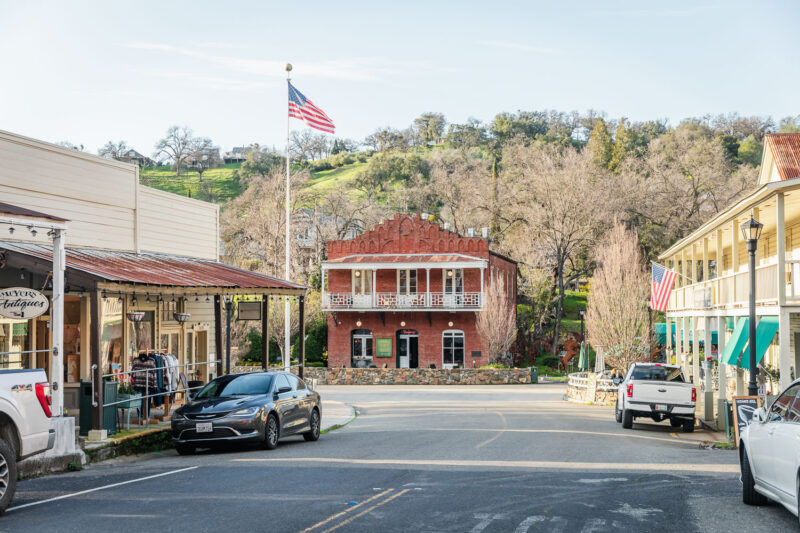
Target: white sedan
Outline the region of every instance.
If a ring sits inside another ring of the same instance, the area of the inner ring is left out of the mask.
[[[793,383],[773,402],[768,411],[760,408],[755,411],[752,422],[747,426],[740,436],[739,448],[743,502],[749,505],[764,505],[768,498],[783,505],[794,514],[798,515],[800,491],[800,397],[800,379]]]

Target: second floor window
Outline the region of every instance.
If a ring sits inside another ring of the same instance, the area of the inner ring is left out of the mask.
[[[445,294],[459,294],[463,293],[464,280],[463,277],[463,269],[443,269],[443,285]]]
[[[403,294],[417,294],[417,270],[411,269],[403,269],[397,271],[398,281],[397,279],[398,293]]]
[[[372,272],[368,270],[352,270],[352,291],[354,295],[365,295],[371,293]]]

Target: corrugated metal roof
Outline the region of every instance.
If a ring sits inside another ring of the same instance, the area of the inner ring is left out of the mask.
[[[254,288],[265,289],[304,289],[304,287],[281,279],[227,265],[213,260],[144,252],[138,254],[130,252],[67,248],[66,253],[66,269],[74,269],[106,281],[124,283],[181,287]],[[52,262],[52,247],[26,243],[0,241],[0,248]]]
[[[462,254],[361,254],[357,255],[352,255],[325,261],[327,263],[407,263],[411,262],[432,263],[462,262],[467,261],[486,261],[486,259]]]
[[[787,133],[783,134],[766,134],[766,144],[770,149],[773,155],[777,169],[782,180],[786,180],[800,177],[800,133]]]
[[[4,202],[0,202],[0,213],[10,215],[42,218],[59,222],[64,222],[68,220],[66,219],[47,214],[21,207],[10,204]]]

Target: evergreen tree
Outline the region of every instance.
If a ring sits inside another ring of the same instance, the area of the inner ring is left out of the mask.
[[[609,162],[608,167],[611,171],[617,172],[623,160],[627,155],[635,150],[636,144],[636,134],[630,127],[630,125],[626,118],[622,118],[617,128]]]
[[[599,167],[608,168],[611,160],[613,147],[611,137],[608,131],[606,123],[602,118],[598,118],[594,128],[589,138],[588,147],[593,157],[593,162]]]

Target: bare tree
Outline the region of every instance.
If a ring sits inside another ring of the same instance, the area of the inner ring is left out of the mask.
[[[85,148],[83,144],[76,145],[70,141],[61,141],[57,143],[56,143],[59,147],[60,146],[78,151],[83,152],[85,151]]]
[[[477,313],[476,327],[479,335],[485,343],[487,348],[489,361],[496,362],[510,366],[514,362],[509,355],[509,350],[516,339],[517,333],[517,326],[514,318],[513,307],[515,303],[506,286],[503,276],[491,276],[485,292],[484,310]]]
[[[196,142],[192,130],[187,127],[172,126],[167,131],[165,137],[158,141],[155,146],[154,158],[159,159],[161,156],[165,156],[173,162],[178,177],[185,165],[186,159],[191,155],[195,148]]]
[[[649,355],[649,337],[648,312],[646,299],[649,294],[649,281],[644,260],[635,231],[628,230],[621,222],[615,222],[614,226],[598,249],[596,255],[599,266],[592,278],[587,308],[586,323],[589,338],[594,346],[602,348],[606,363],[619,370],[626,371],[633,362],[646,360]]]
[[[605,202],[603,196],[608,189],[608,174],[592,164],[591,155],[587,150],[580,152],[572,148],[543,145],[526,146],[517,142],[505,149],[503,155],[505,182],[511,185],[507,200],[497,204],[502,206],[513,201],[511,221],[520,220],[524,229],[517,227],[516,232],[524,232],[528,239],[534,239],[552,270],[556,287],[556,302],[555,323],[551,355],[557,355],[566,282],[570,275],[575,276],[583,273],[567,271],[571,264],[583,265],[577,259],[592,245],[599,231]]]
[[[99,156],[111,159],[120,160],[126,155],[130,148],[124,140],[122,140],[117,143],[109,141],[97,151]]]
[[[210,138],[197,138],[194,139],[191,153],[187,158],[189,165],[199,173],[199,181],[202,181],[203,173],[210,168],[218,167],[221,162],[220,151],[219,147],[214,145]]]

